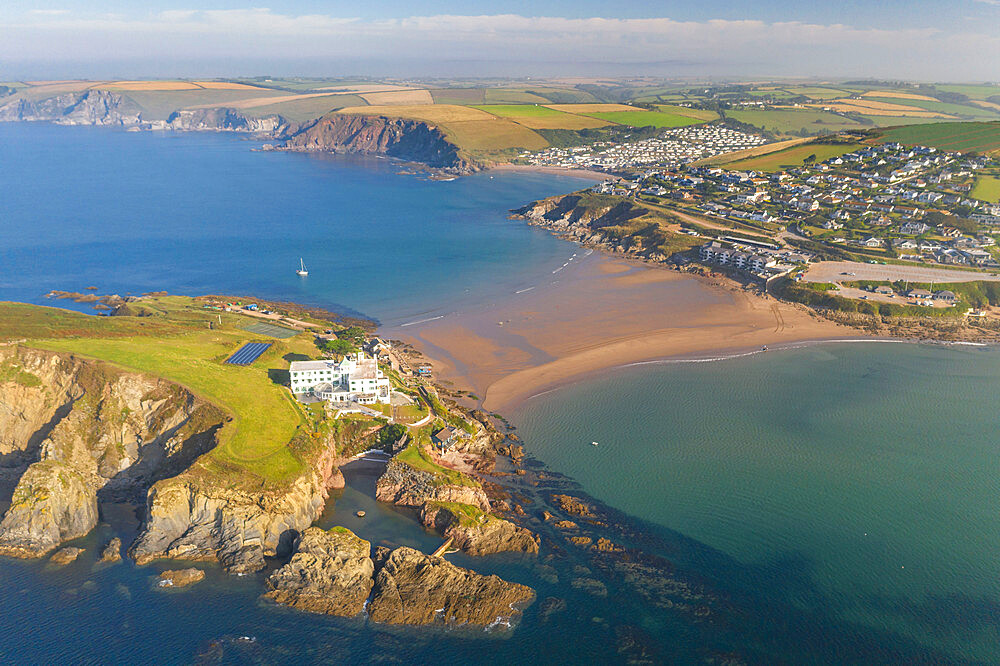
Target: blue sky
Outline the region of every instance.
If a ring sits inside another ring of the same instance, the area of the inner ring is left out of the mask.
[[[308,0],[262,0],[254,6],[235,0],[192,1],[122,0],[4,0],[0,5],[0,77],[216,76],[261,74],[431,76],[657,75],[666,77],[863,76],[972,81],[1000,79],[1000,0],[831,0],[824,2],[702,0],[679,2],[567,0],[444,0],[433,2],[390,0],[355,2]]]

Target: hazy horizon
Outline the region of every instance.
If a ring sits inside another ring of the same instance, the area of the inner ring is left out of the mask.
[[[47,3],[13,0],[0,9],[0,79],[280,76],[453,77],[655,76],[664,78],[705,77],[885,78],[918,81],[994,81],[1000,78],[995,64],[1000,61],[1000,0],[959,0],[943,11],[936,2],[884,2],[875,7],[851,0],[817,8],[773,0],[735,8],[715,0],[692,7],[670,2],[653,10],[634,1],[613,8],[589,1],[487,4],[479,1],[424,3],[380,2],[339,12],[313,0],[284,0],[267,7],[241,8],[222,0],[202,9],[174,2],[133,3],[80,0]]]

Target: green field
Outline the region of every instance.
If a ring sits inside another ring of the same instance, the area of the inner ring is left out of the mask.
[[[893,141],[909,145],[923,145],[945,150],[965,152],[989,153],[1000,150],[1000,122],[969,122],[965,123],[945,122],[894,128],[883,133],[880,138],[888,143]]]
[[[225,410],[233,418],[219,431],[219,445],[200,459],[206,465],[236,473],[240,481],[283,483],[303,472],[305,462],[288,446],[304,422],[286,389],[270,376],[269,370],[287,368],[286,355],[308,356],[317,352],[310,335],[301,335],[285,340],[270,340],[274,346],[250,366],[234,366],[221,362],[244,343],[260,338],[241,329],[253,321],[240,315],[203,309],[193,300],[179,297],[162,297],[141,302],[149,317],[97,317],[64,310],[0,302],[0,339],[27,338],[26,346],[57,351],[64,351],[108,362],[125,369],[147,373],[174,381]],[[216,322],[216,329],[208,329],[209,321]]]
[[[830,144],[806,143],[782,150],[751,158],[728,163],[724,165],[726,169],[733,170],[779,171],[785,169],[803,165],[806,158],[814,155],[814,161],[818,163],[860,148],[860,144]]]
[[[486,104],[546,104],[551,102],[544,97],[534,94],[518,90],[498,89],[485,89],[484,100]]]
[[[473,105],[485,103],[485,90],[481,88],[448,88],[446,89],[432,89],[429,91],[435,104]]]
[[[632,127],[646,127],[651,126],[659,128],[667,128],[680,127],[698,124],[704,121],[689,116],[655,111],[622,111],[618,112],[601,112],[584,114],[590,117]]]
[[[798,134],[804,130],[810,134],[818,134],[826,132],[836,132],[848,129],[857,129],[862,127],[859,123],[836,114],[819,110],[779,109],[769,109],[765,110],[733,110],[725,112],[727,116],[741,122],[749,124],[777,134]]]
[[[994,175],[985,175],[977,178],[974,188],[971,192],[971,196],[976,199],[993,203],[1000,203],[1000,176]]]
[[[658,104],[656,107],[658,111],[688,117],[702,121],[708,122],[718,119],[718,114],[714,111],[699,109],[695,109],[686,107],[667,104]]]
[[[981,85],[935,85],[934,87],[940,91],[961,94],[965,95],[971,99],[984,100],[994,96],[1000,96],[1000,86],[992,84],[985,84]]]
[[[885,97],[867,96],[863,99],[867,100],[892,104],[910,106],[943,114],[980,119],[996,119],[1000,114],[992,110],[974,105],[955,104],[937,101],[908,99]]]
[[[533,104],[499,104],[497,105],[476,105],[473,107],[490,113],[499,117],[516,119],[521,118],[558,117],[569,115],[564,112],[549,108],[545,106]]]

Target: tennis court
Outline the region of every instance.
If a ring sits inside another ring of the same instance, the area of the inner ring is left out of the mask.
[[[252,363],[271,346],[271,343],[246,343],[224,362],[228,364],[248,366]]]
[[[263,322],[255,322],[242,327],[245,330],[257,334],[282,339],[293,337],[298,334],[299,331],[274,324]]]

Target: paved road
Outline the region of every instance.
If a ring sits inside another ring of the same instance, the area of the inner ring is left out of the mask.
[[[907,280],[913,282],[963,282],[983,280],[988,281],[1000,281],[1000,276],[994,273],[966,271],[934,267],[872,264],[854,262],[819,262],[810,266],[803,278],[811,282],[835,282],[859,280],[873,280],[886,281]],[[856,275],[842,275],[845,273],[853,273]]]

